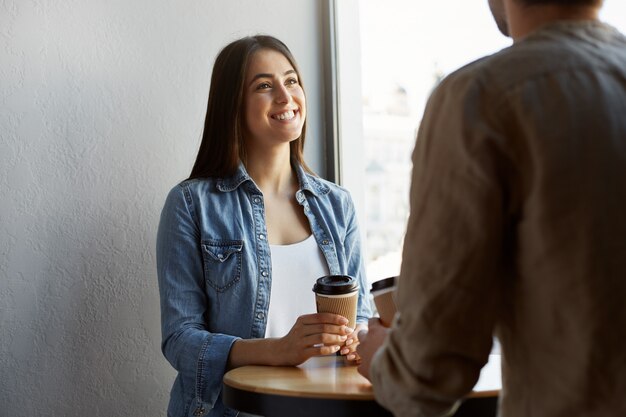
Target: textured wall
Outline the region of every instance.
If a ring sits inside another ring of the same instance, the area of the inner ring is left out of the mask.
[[[313,167],[322,170],[319,143],[313,143],[321,131],[320,2],[316,0],[266,0],[195,0],[175,1],[150,0],[0,0],[0,416],[163,416],[174,372],[160,354],[159,310],[154,251],[158,217],[167,191],[189,172],[199,143],[212,61],[220,46],[240,36],[264,31],[284,39],[301,63],[308,90],[311,139],[306,150]]]

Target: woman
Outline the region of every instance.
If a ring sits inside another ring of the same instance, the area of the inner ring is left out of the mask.
[[[365,326],[370,313],[354,207],[347,191],[312,174],[303,160],[306,119],[306,101],[299,71],[291,53],[281,41],[269,36],[253,36],[234,41],[221,51],[214,64],[202,142],[190,178],[173,188],[167,198],[161,217],[157,240],[157,261],[162,317],[162,352],[178,373],[171,395],[167,416],[236,415],[221,402],[222,376],[228,369],[246,365],[297,365],[314,355],[332,354],[338,351],[352,361],[358,361],[355,351],[358,331]],[[360,288],[356,329],[349,329],[346,318],[331,314],[315,314],[314,295],[311,290],[316,278],[328,274],[349,274],[359,279]]]

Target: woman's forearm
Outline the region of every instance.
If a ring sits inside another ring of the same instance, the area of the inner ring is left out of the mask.
[[[268,338],[266,339],[239,339],[233,343],[229,354],[227,368],[231,369],[243,366],[252,365],[281,365],[279,360],[280,356],[277,352],[279,339]]]

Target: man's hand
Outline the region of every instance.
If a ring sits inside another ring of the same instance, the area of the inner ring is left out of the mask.
[[[359,339],[360,343],[357,347],[357,354],[360,356],[361,362],[357,369],[359,373],[369,380],[370,378],[369,371],[372,358],[378,349],[381,347],[390,331],[390,329],[382,325],[378,318],[373,318],[369,320],[369,331],[361,331],[359,334]]]

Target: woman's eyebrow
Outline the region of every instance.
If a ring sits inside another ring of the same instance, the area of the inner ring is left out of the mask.
[[[259,73],[255,75],[250,82],[249,85],[251,84],[258,79],[263,78],[273,78],[274,76],[274,74],[266,73]],[[287,70],[283,75],[287,75],[289,74],[296,73],[297,72],[293,69],[289,69],[291,70]]]

